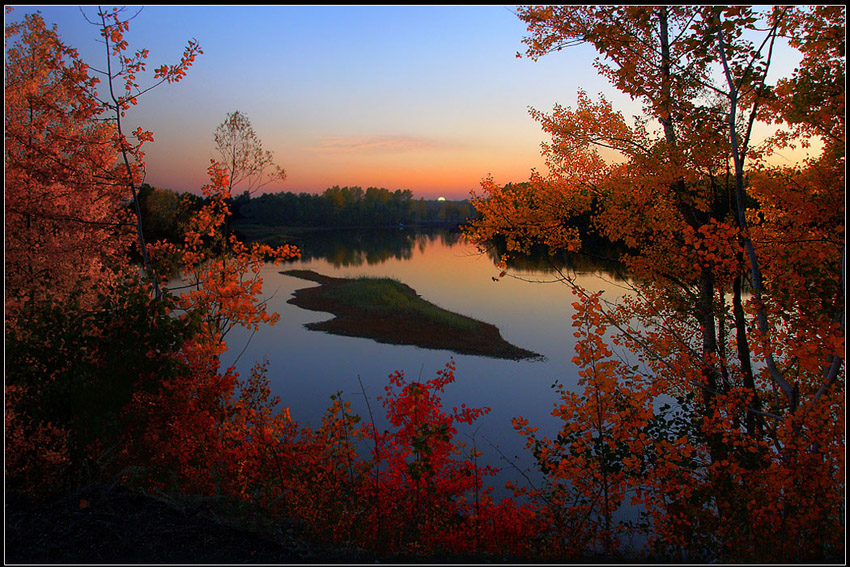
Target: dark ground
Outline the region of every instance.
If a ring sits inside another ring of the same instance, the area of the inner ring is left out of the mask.
[[[258,524],[251,529],[251,517],[234,520],[233,510],[225,503],[208,500],[197,504],[179,503],[133,491],[123,486],[99,484],[72,493],[40,501],[16,491],[5,491],[4,516],[5,537],[4,564],[13,564],[362,564],[435,563],[452,564],[513,563],[512,558],[481,554],[380,557],[361,548],[322,544],[307,537],[297,522],[280,522],[272,526]]]
[[[210,505],[181,506],[153,496],[133,492],[123,486],[92,486],[71,495],[39,501],[18,492],[6,492],[5,497],[5,564],[38,563],[110,564],[121,563],[170,564],[193,563],[239,564],[244,563],[375,563],[375,557],[362,549],[324,546],[308,541],[295,523],[278,526],[273,533],[264,533],[235,525],[218,516]]]

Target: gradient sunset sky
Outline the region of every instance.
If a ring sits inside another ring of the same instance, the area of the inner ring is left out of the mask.
[[[581,88],[593,96],[602,91],[626,117],[640,113],[640,106],[614,90],[592,67],[595,51],[582,45],[535,61],[514,56],[524,50],[525,27],[509,6],[147,6],[131,22],[127,38],[131,51],[148,48],[148,69],[177,62],[188,40],[195,38],[204,50],[181,83],[163,85],[143,96],[127,117],[132,130],[137,124],[154,133],[155,142],[146,145],[147,182],[157,187],[197,193],[207,181],[206,170],[215,153],[213,133],[229,111],[239,110],[247,115],[264,146],[289,173],[283,184],[266,186],[262,191],[320,192],[333,185],[411,189],[415,197],[463,199],[489,174],[500,184],[527,180],[532,168],[544,170],[539,148],[546,136],[528,113],[529,106],[548,112],[556,103],[572,107]],[[36,9],[92,67],[102,68],[106,57],[96,27],[86,22],[78,6],[18,6],[5,19],[13,21]],[[93,20],[96,6],[81,8]]]

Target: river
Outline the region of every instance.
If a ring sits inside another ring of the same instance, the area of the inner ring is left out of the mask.
[[[382,231],[338,231],[306,235],[297,243],[303,250],[303,258],[280,266],[266,265],[262,273],[268,309],[281,314],[277,325],[262,327],[255,333],[237,327],[227,336],[229,351],[222,356],[223,365],[236,364],[237,370],[245,376],[257,361],[269,360],[268,375],[272,389],[296,420],[317,428],[333,394],[340,390],[358,415],[369,421],[369,414],[360,384],[361,380],[379,427],[387,425],[378,399],[392,372],[402,369],[408,379],[430,380],[449,360],[454,359],[456,381],[445,389],[443,404],[448,411],[464,403],[470,407],[491,407],[490,413],[478,419],[472,426],[460,425],[458,439],[484,452],[478,464],[489,464],[503,471],[487,481],[503,496],[505,481],[525,482],[515,468],[523,469],[537,483],[532,454],[524,448],[524,440],[512,427],[511,418],[521,416],[540,428],[539,433],[551,437],[558,431],[558,422],[551,414],[556,397],[551,387],[556,380],[570,388],[576,386],[578,368],[571,362],[575,340],[571,323],[573,295],[554,273],[535,267],[513,268],[501,279],[492,255],[484,254],[456,233],[445,231],[386,230]],[[412,287],[425,299],[441,307],[496,325],[509,343],[542,354],[545,359],[517,361],[456,354],[446,351],[377,343],[371,340],[331,335],[306,329],[304,324],[329,319],[331,314],[307,311],[287,303],[295,290],[317,284],[280,274],[283,269],[308,269],[333,277],[379,276],[395,278]],[[609,299],[625,292],[615,278],[592,265],[574,269],[578,283],[590,289],[604,289]]]

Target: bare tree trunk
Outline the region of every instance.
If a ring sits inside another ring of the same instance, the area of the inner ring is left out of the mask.
[[[728,122],[730,141],[735,171],[735,184],[737,205],[738,221],[750,267],[751,275],[751,283],[756,302],[757,324],[763,341],[768,342],[769,327],[766,313],[763,307],[763,288],[759,262],[751,239],[748,230],[744,206],[744,183],[743,158],[739,149],[736,130],[737,126],[738,89],[733,80],[726,55],[726,46],[723,34],[722,26],[718,26],[718,41],[721,59],[729,88],[728,94],[730,105],[728,116]],[[784,377],[776,364],[769,345],[765,344],[766,363],[773,380],[786,396],[790,411],[795,413],[798,403],[798,394],[796,388]]]
[[[762,428],[761,421],[757,412],[761,410],[761,402],[755,387],[751,361],[751,355],[747,335],[745,314],[742,303],[742,281],[745,275],[741,274],[733,280],[733,310],[736,332],[736,341],[741,373],[744,387],[753,396],[748,405],[746,424],[748,433],[752,436],[761,436]]]
[[[150,276],[154,287],[154,295],[156,299],[161,299],[161,291],[156,276],[153,271],[147,251],[143,230],[142,217],[137,189],[133,180],[132,171],[125,144],[126,140],[123,134],[121,120],[122,110],[121,105],[114,91],[113,81],[115,77],[113,73],[111,61],[112,57],[109,42],[109,35],[104,36],[107,54],[106,60],[107,66],[107,78],[110,96],[114,106],[117,133],[119,139],[121,153],[127,176],[127,182],[132,194],[136,219],[136,229],[145,272]],[[106,29],[105,13],[100,12],[103,29]]]
[[[669,33],[668,28],[667,11],[667,7],[661,7],[658,12],[659,20],[661,53],[662,95],[662,100],[663,112],[667,115],[660,118],[663,126],[666,142],[672,146],[676,143],[675,131],[674,130],[671,109],[671,83]]]

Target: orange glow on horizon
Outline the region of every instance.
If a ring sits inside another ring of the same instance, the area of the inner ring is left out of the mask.
[[[470,198],[472,192],[479,192],[481,180],[491,175],[500,183],[519,182],[529,179],[532,168],[544,168],[537,146],[531,144],[528,152],[522,155],[512,155],[508,152],[476,152],[471,150],[410,152],[403,156],[390,152],[369,154],[335,153],[319,154],[305,150],[275,151],[274,156],[283,155],[278,161],[287,171],[287,179],[283,182],[271,183],[261,188],[258,193],[288,192],[320,194],[330,187],[339,186],[380,187],[391,191],[410,189],[416,199],[435,199],[442,196],[449,200],[462,200]],[[200,188],[207,183],[206,172],[211,157],[208,149],[183,148],[182,153],[170,153],[155,143],[149,145],[146,182],[158,188],[200,194]]]
[[[408,189],[412,191],[415,199],[433,200],[441,196],[449,200],[463,200],[480,193],[480,181],[491,176],[498,185],[528,181],[533,169],[544,175],[548,172],[538,144],[530,139],[521,152],[505,147],[472,148],[459,143],[442,147],[423,139],[399,137],[363,137],[359,138],[329,138],[311,147],[274,147],[273,152],[278,161],[287,171],[287,181],[266,185],[258,193],[284,192],[320,194],[332,186],[380,187],[391,191]],[[196,147],[183,147],[175,153],[166,144],[148,144],[146,182],[158,188],[200,194],[201,187],[207,183],[206,172],[211,157],[209,144],[200,144]],[[786,148],[776,152],[769,158],[768,163],[777,166],[789,166],[799,164],[807,157],[818,155],[824,146],[820,140],[812,140],[810,148]],[[763,125],[755,133],[753,144],[761,144],[773,131]],[[617,156],[609,152],[602,152],[606,161],[620,161]]]

